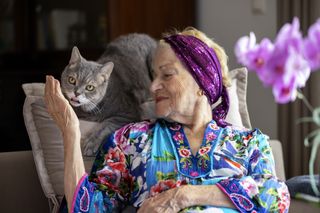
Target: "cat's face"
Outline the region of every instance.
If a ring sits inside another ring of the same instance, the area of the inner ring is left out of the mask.
[[[96,63],[97,62],[88,61],[82,58],[77,48],[73,48],[72,55],[69,63],[66,67],[62,74],[61,81],[61,85],[62,91],[65,96],[73,107],[80,107],[82,110],[87,112],[95,110],[99,110],[97,106],[103,98],[106,92],[110,75],[112,71],[113,67],[113,63],[109,62],[103,65]]]

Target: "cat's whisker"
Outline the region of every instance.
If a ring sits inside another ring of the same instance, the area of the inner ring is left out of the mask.
[[[98,114],[102,112],[98,105],[93,102],[89,100],[89,102],[87,103],[92,109],[92,111],[94,114]]]

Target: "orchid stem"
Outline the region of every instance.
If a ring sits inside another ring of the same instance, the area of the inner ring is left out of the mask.
[[[300,89],[298,89],[297,92],[297,97],[302,100],[310,112],[313,113],[314,109],[310,103],[306,98]]]

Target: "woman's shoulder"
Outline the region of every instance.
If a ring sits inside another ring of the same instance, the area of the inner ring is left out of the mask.
[[[123,128],[126,128],[131,130],[132,131],[144,131],[148,129],[149,128],[154,125],[154,121],[148,120],[142,120],[144,121],[134,122],[130,123],[124,126]]]
[[[244,139],[261,139],[268,140],[269,138],[269,136],[265,134],[258,128],[249,129],[245,127],[231,125],[226,127],[225,128],[225,134],[237,135]]]
[[[256,150],[266,150],[264,151],[270,150],[270,146],[268,140],[270,138],[259,129],[258,128],[250,129],[241,127],[229,126],[228,126],[223,129],[223,132],[220,139],[223,141],[233,145],[235,147],[246,147],[246,150],[247,148],[249,152]]]
[[[115,136],[119,136],[120,135],[124,137],[129,138],[136,137],[141,134],[146,133],[152,129],[155,123],[154,121],[148,120],[143,120],[145,121],[135,122],[129,123],[115,131],[114,134]]]

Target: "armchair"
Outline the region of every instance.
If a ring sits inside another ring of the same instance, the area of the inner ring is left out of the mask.
[[[23,113],[27,130],[32,147],[32,151],[17,152],[11,153],[0,153],[0,168],[5,168],[6,174],[2,175],[0,183],[6,184],[5,188],[11,196],[6,195],[0,202],[0,206],[1,212],[56,212],[64,193],[63,184],[63,149],[62,138],[60,132],[48,114],[43,99],[44,87],[43,83],[23,84],[23,89],[26,95],[25,103],[23,109]],[[232,79],[232,85],[229,89],[230,101],[230,110],[227,116],[227,121],[237,126],[244,126],[251,129],[251,125],[246,103],[247,71],[245,68],[230,70],[230,75]],[[270,144],[275,158],[277,174],[280,180],[285,180],[281,143],[276,140],[270,140]],[[80,127],[83,140],[92,127],[94,129],[95,123],[80,120]],[[84,157],[87,172],[89,172],[92,164],[93,158]],[[21,182],[21,174],[24,177]],[[23,203],[20,202],[23,198]]]

